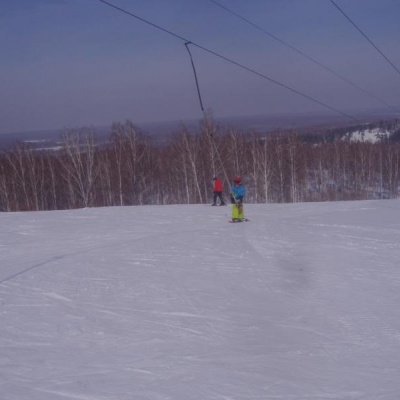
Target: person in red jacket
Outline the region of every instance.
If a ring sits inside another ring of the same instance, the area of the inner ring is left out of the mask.
[[[213,177],[213,202],[212,206],[216,206],[217,204],[217,199],[219,199],[221,207],[225,205],[225,203],[222,196],[223,186],[222,182],[217,176]]]

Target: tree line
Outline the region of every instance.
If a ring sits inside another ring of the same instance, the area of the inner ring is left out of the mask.
[[[0,152],[0,211],[56,210],[85,207],[209,203],[212,198],[212,177],[217,174],[224,182],[227,197],[230,182],[235,175],[241,175],[247,189],[246,202],[257,203],[271,203],[391,198],[398,198],[400,174],[400,143],[383,139],[375,143],[356,142],[340,139],[331,135],[300,134],[293,131],[282,131],[273,133],[243,132],[229,128],[222,130],[211,117],[205,116],[197,129],[190,129],[182,124],[166,143],[159,143],[150,135],[137,128],[131,121],[113,124],[109,138],[105,143],[97,144],[95,133],[91,128],[71,130],[63,134],[61,150],[38,151],[28,144],[16,143],[13,148]]]

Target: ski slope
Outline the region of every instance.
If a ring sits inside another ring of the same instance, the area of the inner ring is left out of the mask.
[[[6,400],[310,400],[400,400],[400,201],[386,201],[245,205],[245,214],[252,221],[240,224],[228,224],[230,208],[199,205],[153,206],[89,209],[49,212],[0,213],[0,398]]]

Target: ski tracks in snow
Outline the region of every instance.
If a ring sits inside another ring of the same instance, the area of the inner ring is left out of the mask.
[[[0,345],[2,349],[1,375],[7,377],[1,388],[8,395],[7,400],[52,400],[56,398],[124,400],[183,400],[320,399],[397,400],[399,360],[398,268],[400,233],[397,216],[389,209],[374,214],[374,202],[354,203],[275,205],[246,205],[246,213],[252,221],[245,224],[227,224],[226,209],[212,207],[204,220],[204,206],[133,207],[8,215],[1,239],[0,301],[1,307]]]

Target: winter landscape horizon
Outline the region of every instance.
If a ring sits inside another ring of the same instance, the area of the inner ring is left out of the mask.
[[[350,129],[355,123],[340,115],[320,111],[318,112],[299,112],[252,115],[228,116],[215,118],[215,122],[223,129],[231,128],[246,132],[251,131],[261,133],[285,130],[302,130],[307,129],[311,130],[319,127],[324,129],[342,127],[347,125]],[[0,132],[0,150],[9,148],[17,143],[22,142],[32,145],[36,143],[43,145],[47,148],[51,148],[60,144],[62,134],[71,131],[84,128],[73,125],[48,129],[13,132]],[[153,122],[140,122],[132,121],[134,125],[147,134],[161,141],[167,140],[184,125],[191,129],[197,129],[202,118],[197,119],[189,119],[169,120]],[[399,113],[390,113],[386,110],[379,108],[349,110],[352,114],[356,115],[363,123],[368,124],[384,120],[388,121],[399,118]],[[112,124],[117,121],[111,121],[108,126],[94,124],[90,126],[101,141],[110,135]]]
[[[133,206],[33,212],[0,212],[0,347],[0,398],[10,400],[272,400],[396,400],[400,398],[400,269],[400,207],[398,199],[338,202],[279,204],[245,204],[246,223],[229,225],[230,207],[210,207],[206,205]]]

